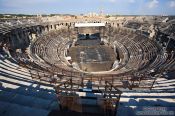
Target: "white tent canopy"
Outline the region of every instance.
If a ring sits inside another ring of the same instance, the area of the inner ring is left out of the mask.
[[[75,27],[104,27],[105,25],[105,23],[75,23]]]

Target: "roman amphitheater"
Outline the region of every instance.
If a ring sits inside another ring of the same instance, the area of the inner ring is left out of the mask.
[[[54,17],[38,17],[17,19],[1,19],[0,26],[0,115],[4,116],[76,116],[118,116],[153,115],[150,113],[162,115],[175,115],[175,38],[175,18],[164,16],[120,16],[111,18],[103,17],[95,17],[97,18],[85,17],[68,18],[65,16],[61,19]]]

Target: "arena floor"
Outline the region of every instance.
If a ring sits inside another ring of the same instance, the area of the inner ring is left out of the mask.
[[[69,50],[69,51],[68,55],[71,56],[73,62],[79,63],[78,64],[81,70],[87,71],[89,72],[106,71],[110,70],[111,69],[114,62],[116,58],[114,52],[112,48],[104,45],[99,45],[95,46],[79,46],[71,47]],[[82,54],[83,52],[83,56]]]

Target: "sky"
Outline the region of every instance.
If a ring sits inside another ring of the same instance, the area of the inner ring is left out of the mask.
[[[98,13],[102,12],[105,14],[126,15],[175,15],[175,0],[0,0],[0,13],[3,14],[7,13],[16,14],[85,14],[90,12],[94,12]]]

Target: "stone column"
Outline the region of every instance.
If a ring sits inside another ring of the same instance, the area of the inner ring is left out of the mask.
[[[28,35],[30,41],[32,41],[33,37],[32,39],[32,34],[33,33],[29,32]]]
[[[49,25],[47,25],[46,27],[47,29],[47,33],[49,30]]]
[[[151,25],[149,29],[150,34],[149,37],[151,40],[154,40],[157,35],[158,30],[157,27],[156,27],[153,25]]]
[[[171,40],[171,39],[168,35],[168,42],[167,42],[165,50],[167,50],[169,44]]]
[[[52,30],[51,25],[49,25],[49,31]]]
[[[56,30],[56,24],[53,24],[53,30]]]

